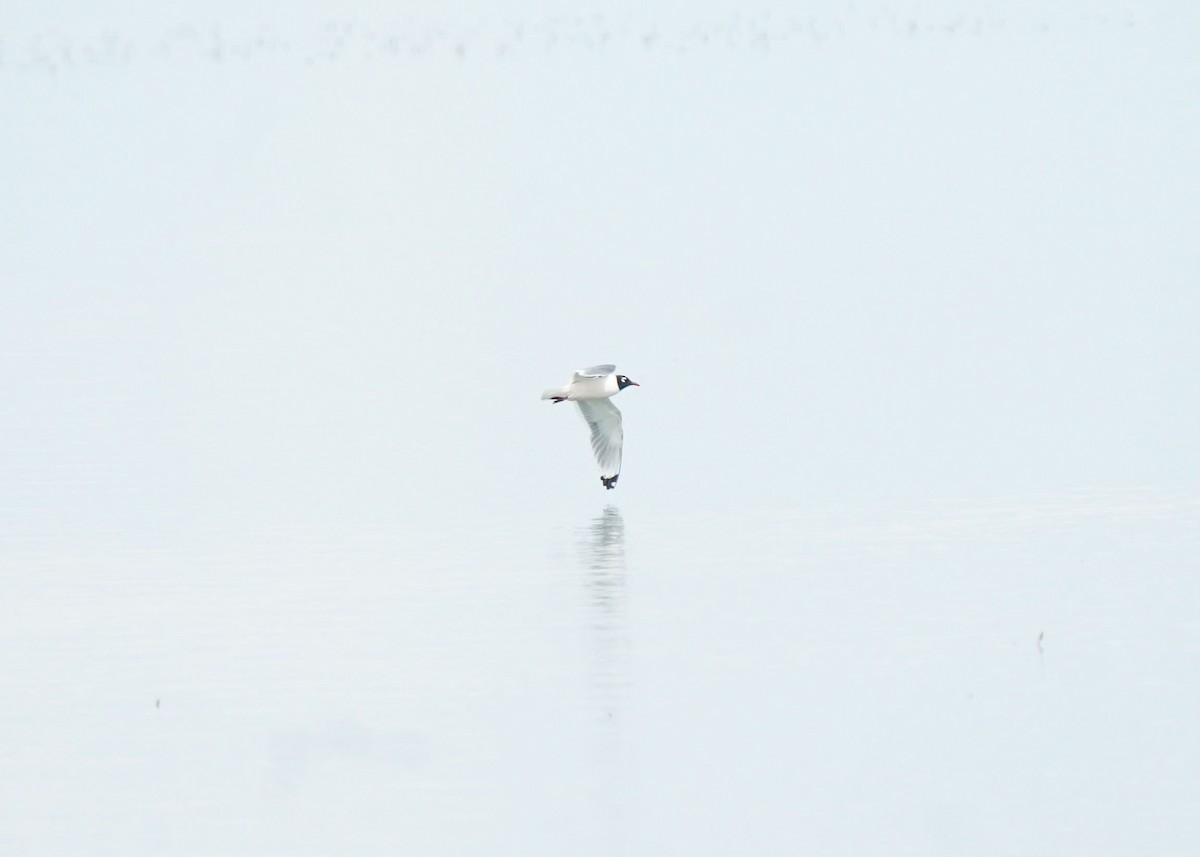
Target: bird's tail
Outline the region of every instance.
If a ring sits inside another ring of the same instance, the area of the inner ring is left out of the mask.
[[[566,399],[568,391],[567,387],[560,387],[556,388],[548,388],[542,391],[541,399],[548,400],[562,401]]]

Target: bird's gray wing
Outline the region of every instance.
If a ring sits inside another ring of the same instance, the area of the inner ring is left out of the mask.
[[[604,377],[615,372],[616,366],[613,364],[603,364],[599,365],[575,370],[572,381],[576,381],[588,378],[597,378]]]
[[[620,411],[608,398],[576,401],[580,411],[590,430],[592,448],[604,479],[612,481],[619,474],[621,466],[623,439],[622,419]]]

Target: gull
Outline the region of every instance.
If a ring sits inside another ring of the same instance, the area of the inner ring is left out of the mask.
[[[615,374],[616,365],[604,364],[576,370],[566,386],[544,390],[540,398],[556,402],[575,401],[590,430],[592,448],[600,468],[602,485],[607,489],[615,489],[621,466],[623,435],[621,413],[609,399],[628,386],[641,386],[624,375]]]

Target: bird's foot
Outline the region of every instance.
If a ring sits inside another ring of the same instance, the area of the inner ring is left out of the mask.
[[[619,474],[610,478],[602,476],[600,477],[602,484],[605,488],[610,490],[615,488],[616,483],[619,476]]]
[[[563,396],[557,396],[552,397],[553,403],[559,403],[567,401],[567,397]]]

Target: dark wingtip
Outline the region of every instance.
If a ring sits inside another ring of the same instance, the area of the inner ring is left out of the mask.
[[[615,488],[619,473],[610,478],[602,476],[600,478],[602,484],[605,488],[610,490]]]

